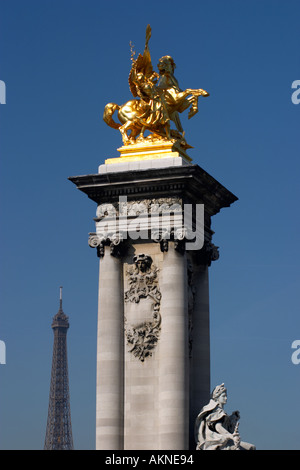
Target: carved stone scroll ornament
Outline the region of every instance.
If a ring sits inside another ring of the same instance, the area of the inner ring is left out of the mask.
[[[130,347],[129,351],[142,362],[149,356],[152,356],[152,351],[156,346],[158,341],[161,328],[161,320],[160,309],[161,293],[159,289],[157,275],[158,269],[152,265],[152,259],[149,255],[141,254],[133,257],[134,265],[127,272],[129,283],[129,288],[125,293],[124,298],[125,302],[129,302],[140,303],[141,299],[152,299],[152,319],[147,321],[141,321],[139,324],[129,325],[125,317],[125,334],[127,343]]]
[[[118,257],[123,255],[126,248],[125,243],[123,239],[120,235],[116,234],[110,234],[105,237],[101,237],[95,233],[90,233],[88,242],[89,246],[93,248],[97,248],[97,257],[104,257],[104,246],[110,246],[110,252],[112,256]]]
[[[181,253],[184,253],[185,249],[186,234],[186,230],[183,226],[182,227],[169,230],[160,230],[152,232],[152,238],[156,243],[160,243],[160,248],[162,252],[167,252],[169,247],[169,241],[173,241],[175,250]]]

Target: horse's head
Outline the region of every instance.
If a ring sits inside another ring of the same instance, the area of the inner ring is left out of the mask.
[[[209,96],[209,94],[206,90],[202,90],[202,96],[205,97]]]

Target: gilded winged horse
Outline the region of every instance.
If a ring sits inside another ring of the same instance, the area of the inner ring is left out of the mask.
[[[202,89],[191,89],[181,90],[174,75],[175,65],[172,56],[163,56],[159,61],[158,65],[159,75],[153,69],[148,45],[151,35],[151,28],[149,24],[146,29],[146,40],[143,55],[139,54],[136,60],[132,58],[132,65],[129,77],[129,84],[133,99],[120,106],[115,103],[108,103],[105,107],[103,117],[104,121],[111,127],[120,130],[124,145],[144,141],[144,134],[147,129],[156,137],[170,140],[173,136],[177,139],[184,137],[183,129],[178,115],[190,107],[188,118],[194,116],[198,111],[198,96],[209,96],[208,92]],[[113,115],[116,110],[120,123],[113,121]],[[171,130],[170,121],[174,122],[177,130]]]

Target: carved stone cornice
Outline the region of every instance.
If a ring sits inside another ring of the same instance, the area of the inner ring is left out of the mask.
[[[115,257],[119,257],[123,256],[126,250],[127,246],[125,241],[122,237],[117,234],[112,234],[105,237],[101,237],[95,233],[90,233],[88,242],[89,246],[93,248],[97,248],[97,257],[103,257],[105,252],[105,246],[110,246],[110,254]]]
[[[196,203],[203,203],[207,214],[211,217],[217,213],[224,207],[228,207],[237,200],[237,197],[229,191],[221,184],[210,175],[197,165],[191,164],[185,166],[175,167],[155,168],[151,168],[143,170],[121,172],[114,172],[103,174],[98,174],[70,177],[69,178],[79,189],[98,204],[118,202],[117,201],[120,196],[126,196],[130,199],[149,199],[163,197],[183,197],[185,202]]]
[[[136,217],[140,215],[154,215],[172,212],[182,212],[182,199],[178,197],[157,197],[159,198],[126,200],[124,202],[122,199],[117,202],[99,204],[97,208],[97,215],[94,219],[96,223],[102,220],[106,217],[123,217],[125,216],[129,218],[132,216]]]
[[[210,240],[213,233],[211,229],[211,218],[223,208],[228,207],[237,200],[237,197],[197,165],[190,164],[185,166],[176,167],[152,168],[134,171],[102,173],[68,178],[77,186],[77,188],[98,204],[96,223],[96,231],[100,235],[102,222],[107,218],[108,232],[113,231],[122,232],[124,211],[125,208],[129,223],[134,215],[139,217],[141,233],[146,233],[152,213],[153,204],[158,203],[159,212],[155,212],[161,222],[170,209],[171,204],[177,204],[178,210],[173,211],[175,221],[172,228],[177,228],[181,210],[184,215],[185,204],[195,207],[199,204],[204,204],[204,240]],[[218,259],[217,247],[208,244],[201,249],[189,248],[187,242],[192,240],[186,236],[186,240],[177,237],[169,238],[159,233],[157,241],[152,234],[152,224],[151,233],[145,238],[159,242],[162,251],[168,251],[169,240],[174,240],[175,246],[178,251],[183,252],[185,248],[198,251],[195,256],[200,263],[210,265],[212,261]],[[96,239],[97,252],[99,256],[103,256],[104,245],[111,242]],[[112,242],[112,248],[112,253],[121,253],[120,246]],[[126,197],[127,201],[124,208],[120,202],[122,196]],[[114,219],[122,223],[113,228]],[[110,237],[104,231],[102,235],[105,239]],[[193,215],[192,225],[195,231],[195,219]],[[126,229],[128,238],[132,238],[129,230]],[[159,227],[163,228],[163,224]]]

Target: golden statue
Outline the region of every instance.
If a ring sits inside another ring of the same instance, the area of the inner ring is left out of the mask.
[[[159,74],[153,70],[148,44],[151,36],[151,28],[149,24],[146,29],[145,51],[135,59],[132,49],[132,65],[129,77],[129,84],[133,99],[120,106],[114,103],[108,103],[105,107],[103,117],[104,121],[111,127],[120,130],[124,145],[151,142],[159,140],[178,142],[182,148],[191,148],[185,141],[183,129],[178,115],[190,107],[188,118],[194,116],[198,111],[198,96],[209,96],[208,92],[202,89],[191,89],[181,90],[174,75],[175,65],[172,56],[163,56],[159,61],[158,66]],[[113,120],[113,113],[118,110],[119,124]],[[171,129],[170,120],[175,124],[176,130]],[[146,138],[145,131],[151,132]]]

